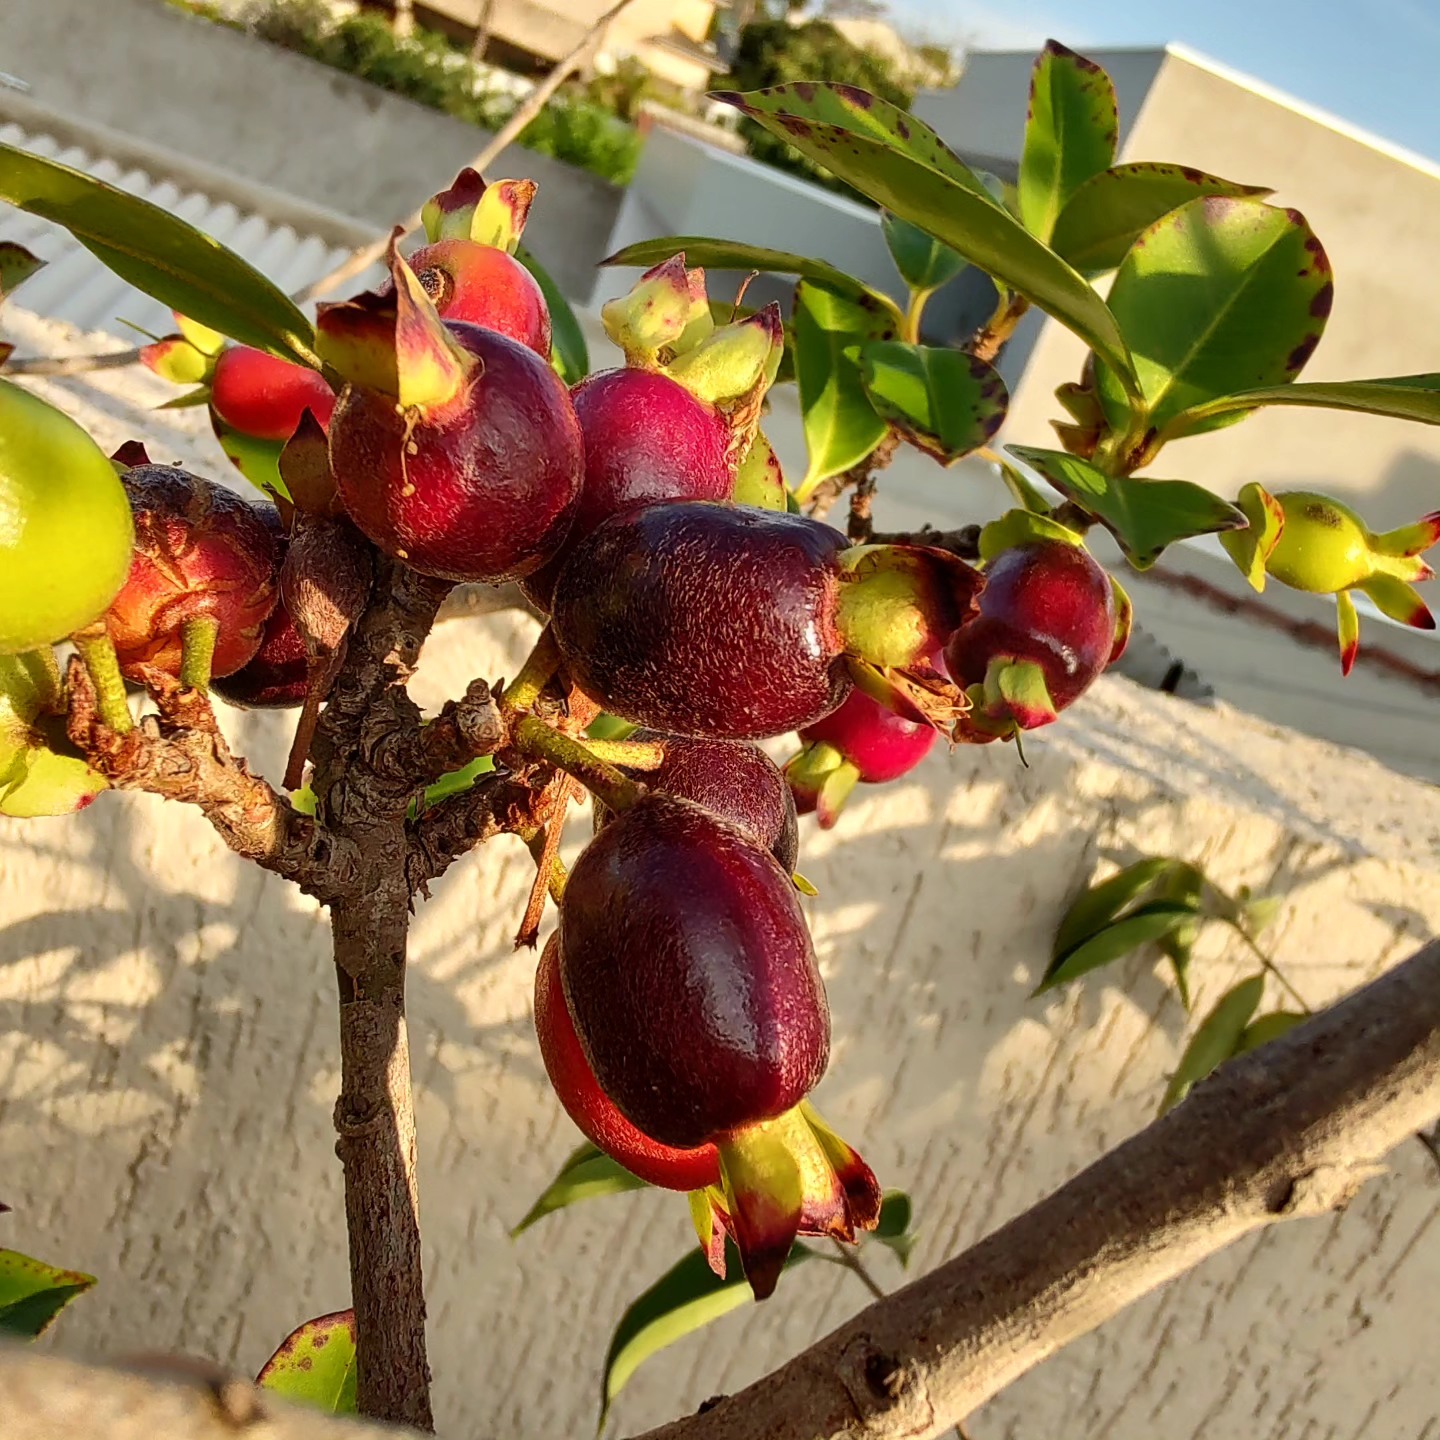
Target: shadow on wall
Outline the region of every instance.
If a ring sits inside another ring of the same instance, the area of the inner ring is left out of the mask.
[[[253,1371],[293,1323],[347,1302],[341,1182],[329,1119],[338,1080],[329,935],[316,906],[224,852],[196,814],[143,797],[109,796],[76,819],[0,830],[0,1157],[7,1241],[100,1274],[101,1284],[60,1325],[62,1345],[78,1350],[181,1349]],[[1057,918],[1103,857],[1121,864],[1144,852],[1186,853],[1220,881],[1299,893],[1367,889],[1376,937],[1440,918],[1440,883],[1422,892],[1393,865],[1357,883],[1364,855],[1266,780],[1261,759],[1214,759],[1189,798],[1175,789],[1175,754],[1207,749],[1191,706],[1113,683],[1083,705],[1072,733],[1032,742],[1026,770],[1008,746],[937,753],[907,782],[859,792],[834,832],[805,827],[803,867],[822,894],[808,905],[830,993],[836,1045],[819,1104],[883,1177],[916,1196],[925,1268],[992,1228],[1149,1119],[1188,1022],[1171,989],[1149,961],[1132,961],[1056,997],[1031,1001]],[[554,1218],[512,1245],[506,1235],[577,1138],[546,1087],[528,1015],[533,956],[511,946],[532,870],[524,847],[507,839],[454,866],[413,928],[410,1023],[417,1082],[432,1351],[442,1427],[462,1434],[579,1433],[594,1419],[594,1380],[607,1336],[625,1303],[692,1243],[682,1202],[656,1193],[603,1201]],[[778,1301],[677,1348],[672,1363],[642,1371],[625,1397],[625,1422],[657,1421],[743,1382],[860,1308],[864,1297],[840,1272],[816,1265],[796,1274]],[[415,688],[429,706],[474,674],[512,673],[533,626],[504,616],[483,641],[475,622],[438,631]],[[1319,1004],[1388,956],[1378,939],[1361,964],[1296,963],[1294,978]],[[238,743],[274,774],[288,717],[228,714]],[[1200,1006],[1210,1003],[1246,962],[1208,931],[1195,960]],[[494,1382],[471,1389],[477,1352]],[[1273,942],[1283,953],[1294,909]]]

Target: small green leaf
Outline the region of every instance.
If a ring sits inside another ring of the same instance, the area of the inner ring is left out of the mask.
[[[1243,1035],[1262,997],[1265,979],[1263,972],[1242,981],[1224,995],[1201,1023],[1187,1045],[1165,1091],[1158,1112],[1162,1116],[1183,1100],[1192,1087],[1236,1054]]]
[[[967,262],[963,257],[913,224],[887,212],[883,212],[881,218],[883,234],[898,272],[911,292],[927,293],[942,286],[966,268]]]
[[[1004,286],[1029,300],[1082,338],[1138,396],[1131,360],[1113,315],[1089,283],[993,200],[982,179],[960,162],[926,126],[863,92],[849,91],[856,108],[892,131],[882,139],[852,116],[845,124],[825,123],[812,117],[818,110],[793,85],[783,90],[720,95],[780,138],[884,208],[935,236]],[[817,85],[807,89],[816,92],[850,89]]]
[[[1160,949],[1170,961],[1178,994],[1184,1008],[1189,1011],[1191,1007],[1191,993],[1189,983],[1189,971],[1195,945],[1199,932],[1199,922],[1192,918],[1179,926],[1157,942]]]
[[[1038,995],[1074,980],[1098,968],[1123,958],[1144,945],[1153,943],[1174,932],[1193,918],[1195,912],[1188,906],[1173,902],[1158,902],[1141,906],[1132,913],[1101,930],[1070,951],[1058,962],[1052,964],[1032,994]]]
[[[1301,1012],[1281,1010],[1259,1017],[1245,1027],[1235,1051],[1236,1055],[1248,1053],[1273,1040],[1280,1038],[1310,1017]]]
[[[807,473],[798,490],[803,495],[814,485],[857,464],[874,450],[886,433],[886,423],[876,413],[866,395],[858,367],[846,354],[861,343],[893,337],[894,325],[885,312],[813,281],[803,280],[797,285],[792,322],[794,360],[809,461]]]
[[[886,1246],[896,1255],[903,1267],[907,1267],[917,1238],[912,1228],[913,1206],[908,1193],[897,1190],[885,1191],[877,1225],[869,1238]]]
[[[0,1334],[30,1339],[41,1335],[65,1306],[96,1283],[95,1277],[79,1272],[57,1268],[8,1249],[0,1249]]]
[[[1020,216],[1029,231],[1042,240],[1050,241],[1057,220],[1069,199],[1083,183],[1113,164],[1118,135],[1118,115],[1114,85],[1103,68],[1053,40],[1046,43],[1032,70],[1029,107],[1017,187]]]
[[[1139,235],[1170,212],[1197,198],[1211,195],[1261,198],[1272,193],[1268,188],[1238,184],[1185,166],[1148,162],[1119,164],[1092,176],[1076,189],[1061,211],[1050,239],[1051,246],[1080,273],[1093,276],[1117,269]]]
[[[459,770],[448,773],[439,780],[426,788],[423,803],[425,807],[432,806],[449,797],[470,790],[479,776],[494,771],[494,756],[481,756]]]
[[[1287,384],[1298,374],[1321,338],[1333,296],[1330,263],[1302,215],[1250,198],[1211,196],[1192,200],[1161,218],[1139,235],[1118,270],[1107,300],[1132,355],[1144,400],[1143,424],[1157,431],[1185,411],[1238,391]],[[1126,394],[1106,364],[1097,365],[1098,392],[1112,426],[1120,430],[1131,421]]]
[[[511,1233],[512,1240],[548,1214],[585,1200],[646,1188],[647,1182],[634,1175],[588,1141],[575,1149],[567,1158],[554,1178]]]
[[[738,1251],[726,1241],[726,1279],[717,1278],[699,1249],[691,1251],[632,1303],[624,1313],[611,1340],[603,1366],[599,1428],[603,1428],[613,1402],[642,1363],[666,1347],[751,1301],[753,1293],[744,1277]],[[785,1261],[785,1270],[812,1257],[815,1252],[798,1243]]]
[[[223,452],[246,479],[269,498],[276,496],[289,500],[291,495],[280,473],[279,464],[283,442],[269,441],[247,435],[226,425],[211,406],[210,415],[212,427]]]
[[[567,385],[574,385],[589,373],[588,349],[583,331],[567,299],[548,272],[523,245],[516,249],[515,258],[531,273],[544,295],[552,323],[552,364]]]
[[[14,289],[44,266],[45,262],[14,241],[0,241],[0,298],[8,297]]]
[[[343,1310],[309,1320],[291,1332],[259,1372],[256,1384],[287,1400],[308,1405],[330,1414],[355,1414],[357,1410],[357,1369],[356,1328],[353,1310]]]
[[[1434,425],[1440,423],[1440,373],[1423,374],[1355,381],[1309,382],[1268,386],[1223,396],[1177,413],[1163,428],[1163,437],[1168,440],[1198,433],[1203,424],[1219,417],[1275,405],[1305,406],[1343,410]]]
[[[1079,945],[1101,931],[1123,913],[1152,896],[1159,881],[1177,862],[1167,857],[1153,856],[1137,861],[1085,890],[1068,908],[1057,929],[1051,952],[1052,962],[1058,962]]]
[[[998,372],[986,362],[957,350],[886,341],[864,344],[858,351],[862,387],[877,415],[895,427],[906,440],[947,466],[989,442],[1001,426],[1008,406],[1008,392]]]
[[[248,263],[171,212],[108,185],[84,173],[11,146],[0,144],[0,199],[62,226],[120,277],[167,306],[238,341],[304,365],[318,367],[312,325],[286,296]]]
[[[1110,476],[1088,462],[1068,453],[1010,445],[1008,451],[1110,529],[1136,570],[1150,568],[1168,545],[1193,536],[1243,528],[1247,522],[1242,512],[1210,491],[1186,481]]]

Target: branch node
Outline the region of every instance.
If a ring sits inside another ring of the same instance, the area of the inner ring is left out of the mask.
[[[1343,1209],[1360,1189],[1370,1180],[1386,1173],[1387,1166],[1366,1161],[1358,1161],[1320,1166],[1278,1182],[1266,1199],[1266,1208],[1271,1215],[1288,1218],[1319,1216],[1333,1210]]]
[[[868,1423],[882,1419],[886,1437],[901,1437],[929,1433],[935,1423],[935,1416],[924,1378],[918,1368],[879,1348],[864,1334],[851,1340],[839,1354],[836,1369],[837,1377],[849,1396],[859,1419]]]

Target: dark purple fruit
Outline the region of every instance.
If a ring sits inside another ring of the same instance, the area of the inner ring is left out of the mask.
[[[779,1116],[799,1105],[823,1075],[829,1052],[829,1013],[807,928],[788,875],[743,832],[687,800],[652,793],[619,816],[590,843],[570,874],[561,906],[561,974],[566,1000],[584,1052],[602,1088],[631,1123],[665,1145],[693,1148]]]
[[[851,689],[836,612],[840,581],[837,559],[848,544],[839,532],[805,517],[702,502],[675,502],[634,509],[604,522],[573,551],[556,586],[551,622],[571,679],[606,711],[650,728],[690,736],[724,739],[760,739],[804,726],[835,708]]]

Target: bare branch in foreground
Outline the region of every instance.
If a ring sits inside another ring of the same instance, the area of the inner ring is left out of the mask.
[[[886,1440],[937,1436],[1050,1356],[1142,1296],[1243,1236],[1281,1220],[1318,1215],[1344,1205],[1380,1168],[1381,1157],[1440,1115],[1440,942],[1432,942],[1408,961],[1277,1041],[1228,1064],[1178,1108],[1096,1162],[1054,1194],[969,1250],[870,1307],[793,1360],[715,1407],[647,1433],[643,1440]]]

